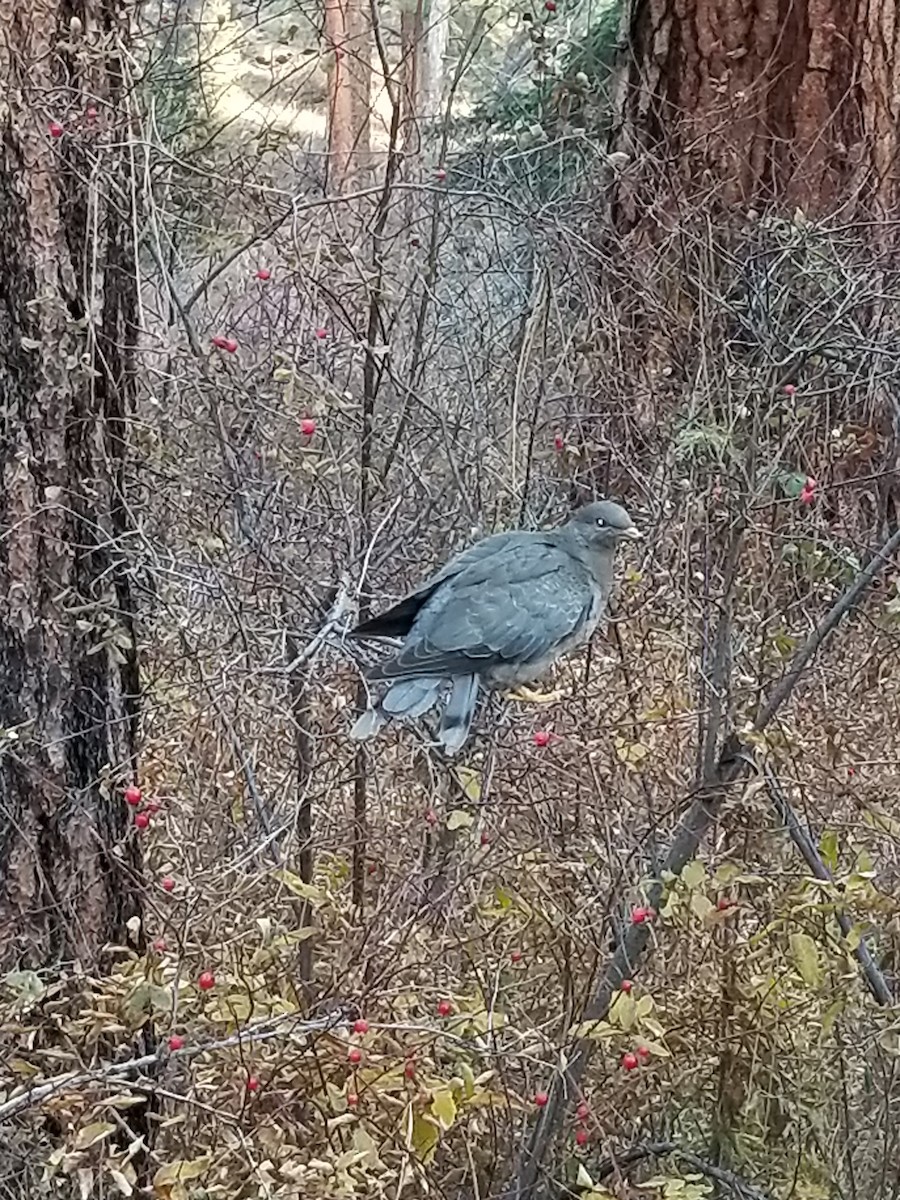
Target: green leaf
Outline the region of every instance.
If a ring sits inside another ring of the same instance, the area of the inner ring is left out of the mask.
[[[824,832],[820,841],[820,851],[824,863],[832,872],[836,871],[838,866],[838,840],[836,832],[832,830]]]
[[[808,935],[804,933],[792,933],[789,938],[791,955],[795,965],[803,981],[810,987],[818,986],[821,977],[820,973],[818,951],[815,941]]]
[[[448,816],[446,822],[446,826],[448,830],[453,831],[463,828],[468,828],[474,825],[474,817],[468,812],[464,810],[454,810]]]
[[[682,881],[689,890],[693,890],[705,884],[707,879],[707,873],[703,864],[698,860],[693,860],[686,865],[681,874]]]
[[[692,892],[690,899],[690,906],[693,913],[701,920],[705,920],[714,909],[714,906],[706,894],[699,892]]]

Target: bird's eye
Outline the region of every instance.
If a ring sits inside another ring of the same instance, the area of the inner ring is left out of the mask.
[[[596,519],[596,525],[601,528],[605,526],[606,522],[601,516]]]

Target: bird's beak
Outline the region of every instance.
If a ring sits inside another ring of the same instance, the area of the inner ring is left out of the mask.
[[[622,535],[630,540],[638,541],[636,540],[642,540],[644,535],[642,533],[637,527],[631,526],[624,530]]]

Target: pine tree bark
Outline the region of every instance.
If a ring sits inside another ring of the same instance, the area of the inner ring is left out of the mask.
[[[368,0],[325,0],[325,41],[330,50],[328,134],[329,148],[329,189],[339,196],[355,183],[360,183],[370,164],[370,136],[372,93],[372,28]]]
[[[897,165],[900,142],[900,35],[895,0],[802,0],[744,0],[736,6],[727,0],[636,0],[626,17],[618,128],[612,148],[639,157],[648,153],[662,163],[671,182],[692,191],[715,191],[723,208],[773,205],[790,210],[800,206],[809,217],[835,212],[845,220],[886,217],[895,212],[900,190]],[[633,222],[627,199],[620,219]]]
[[[136,881],[140,858],[120,790],[133,771],[138,687],[132,599],[124,557],[129,526],[124,494],[126,429],[133,392],[137,319],[127,115],[116,48],[128,32],[110,0],[84,0],[70,24],[71,5],[60,0],[0,0],[0,358],[0,786],[0,970],[66,961],[90,969],[100,962],[105,945],[124,940],[128,919],[140,912]]]

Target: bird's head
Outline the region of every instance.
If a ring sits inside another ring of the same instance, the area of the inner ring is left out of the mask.
[[[644,536],[636,527],[625,509],[612,501],[597,501],[586,505],[575,512],[569,522],[573,532],[592,550],[614,549],[618,543],[624,540],[639,540]]]

